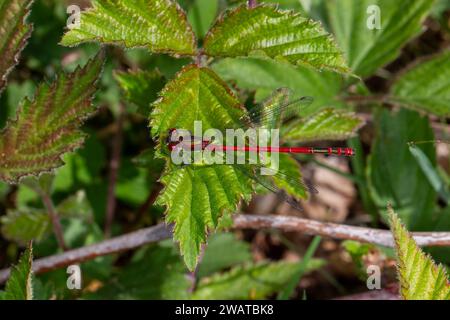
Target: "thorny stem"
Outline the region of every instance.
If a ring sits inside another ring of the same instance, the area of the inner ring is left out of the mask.
[[[285,232],[298,232],[311,235],[320,235],[326,237],[344,240],[353,240],[391,247],[394,245],[392,234],[389,230],[381,230],[377,229],[320,222],[302,218],[264,215],[235,215],[233,229],[253,229],[257,230],[270,229],[278,229]],[[33,264],[34,273],[43,273],[73,264],[91,260],[97,257],[133,249],[141,246],[170,238],[172,234],[172,226],[160,225],[143,229],[92,245],[68,251],[61,254],[38,259]],[[417,232],[412,234],[419,246],[450,246],[450,232]],[[0,270],[0,283],[5,282],[9,276],[10,269]]]
[[[115,195],[116,184],[121,160],[121,156],[123,141],[123,129],[125,117],[125,111],[124,106],[121,102],[119,105],[119,113],[117,121],[117,131],[114,140],[113,139],[112,154],[110,164],[109,182],[108,187],[106,210],[106,215],[105,230],[104,232],[107,239],[111,236],[111,231],[115,213],[117,203]]]
[[[60,220],[56,211],[52,200],[48,194],[46,192],[42,191],[40,194],[42,200],[44,205],[46,208],[52,223],[53,230],[59,246],[62,250],[66,251],[67,249],[64,239],[63,234],[63,232]]]
[[[248,6],[249,8],[253,8],[257,6],[257,0],[248,0]]]

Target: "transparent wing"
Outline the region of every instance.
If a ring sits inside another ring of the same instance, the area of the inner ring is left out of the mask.
[[[301,98],[286,102],[274,103],[258,106],[244,114],[239,120],[247,127],[258,127],[275,128],[284,121],[299,115],[300,111],[304,110],[313,102],[313,98],[309,97],[301,97]]]
[[[295,178],[286,174],[281,171],[272,169],[259,165],[235,165],[236,168],[246,175],[251,179],[268,190],[276,194],[289,204],[295,209],[303,212],[303,208],[297,199],[289,194],[284,190],[278,187],[275,182],[275,179],[283,180],[287,182],[292,185],[296,184],[301,188],[305,189],[310,193],[317,194],[318,192],[312,183]],[[270,175],[262,175],[260,174],[262,167],[266,170],[273,170]]]

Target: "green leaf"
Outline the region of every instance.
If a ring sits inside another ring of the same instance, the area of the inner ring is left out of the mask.
[[[434,1],[426,0],[401,0],[397,1],[387,0],[341,0],[337,1],[326,1],[331,29],[335,35],[338,42],[345,54],[350,66],[354,73],[361,76],[368,76],[398,57],[402,47],[422,30],[422,23],[431,10]],[[372,22],[373,14],[367,12],[374,4],[380,8],[381,29],[369,29],[367,24]]]
[[[95,0],[91,2],[93,7],[85,11],[81,15],[80,26],[67,32],[62,39],[61,44],[65,46],[75,46],[84,42],[98,42],[125,46],[127,48],[144,47],[153,52],[168,53],[175,55],[194,55],[196,51],[196,43],[194,34],[191,27],[187,21],[185,14],[176,2],[169,0]]]
[[[249,244],[243,241],[236,239],[236,236],[232,233],[217,233],[219,234],[212,235],[209,240],[202,259],[199,265],[197,275],[200,278],[207,276],[224,269],[245,262],[251,261],[251,254]]]
[[[400,284],[400,293],[405,300],[450,300],[450,285],[446,270],[443,265],[436,265],[430,256],[425,254],[418,246],[415,241],[403,225],[391,207],[389,211],[391,229],[394,237],[397,256],[397,267]]]
[[[32,3],[32,0],[0,0],[0,56],[2,57],[0,61],[0,92],[3,90],[6,84],[8,74],[15,66],[18,62],[19,56],[32,32],[32,26],[25,21],[29,13],[29,9]]]
[[[307,118],[298,120],[294,122],[283,136],[286,141],[299,142],[307,142],[325,140],[345,140],[355,135],[356,131],[363,125],[364,121],[353,113],[350,112],[338,111],[331,109],[326,109]]]
[[[19,242],[20,243],[25,243],[32,240],[40,241],[51,232],[51,223],[48,214],[42,210],[22,208],[17,210],[9,210],[5,216],[1,217],[0,221],[2,225],[2,233],[7,239]]]
[[[202,121],[204,131],[210,128],[222,129],[235,127],[243,113],[243,110],[239,101],[225,83],[211,70],[207,68],[200,68],[194,65],[189,65],[181,70],[174,80],[170,81],[160,93],[160,99],[155,103],[151,118],[152,135],[155,137],[159,135],[161,139],[166,137],[170,128],[181,128],[192,131],[194,128],[194,121]]]
[[[103,52],[85,66],[68,75],[62,74],[51,85],[44,83],[40,85],[33,100],[25,99],[18,111],[16,119],[9,122],[1,134],[0,141],[0,180],[16,184],[20,178],[30,175],[37,175],[43,172],[50,171],[62,165],[61,155],[71,151],[82,145],[85,135],[77,129],[89,115],[95,111],[95,107],[90,103],[96,90],[96,84],[103,65]]]
[[[394,113],[384,109],[379,112],[374,122],[376,126],[376,136],[368,162],[367,171],[368,183],[371,196],[380,212],[385,213],[386,203],[391,203],[398,214],[411,230],[430,230],[434,224],[433,217],[430,213],[434,211],[436,200],[436,193],[428,182],[421,168],[417,163],[408,148],[408,143],[412,141],[426,141],[435,139],[427,117],[422,117],[416,112],[404,109]],[[428,158],[433,166],[436,166],[436,157],[435,150],[432,144],[427,145],[423,144],[420,148]]]
[[[279,154],[279,167],[278,171],[281,175],[274,176],[273,179],[276,186],[286,191],[290,195],[297,199],[308,199],[309,194],[306,188],[302,183],[302,176],[298,162],[290,155],[286,154]]]
[[[194,30],[198,38],[203,38],[209,29],[217,14],[219,6],[219,0],[195,0],[191,7],[189,8],[188,13],[188,19],[191,23]]]
[[[244,6],[228,11],[220,17],[205,38],[204,46],[206,54],[210,56],[231,57],[239,57],[254,54],[264,55],[273,58],[284,60],[296,65],[302,65],[312,67],[319,70],[326,69],[342,73],[350,73],[342,54],[332,38],[319,23],[306,18],[295,12],[279,10],[275,6],[261,5],[254,8]]]
[[[450,52],[446,52],[418,65],[410,69],[395,82],[391,90],[391,100],[404,106],[413,108],[440,116],[450,116]]]
[[[430,161],[421,149],[417,148],[417,146],[413,144],[409,144],[409,149],[411,153],[414,157],[421,168],[424,174],[431,185],[434,189],[449,206],[450,202],[450,193],[446,183],[439,174],[436,168],[432,165]]]
[[[160,244],[160,245],[147,249],[141,257],[135,256],[132,262],[125,267],[99,290],[93,294],[88,295],[84,298],[91,299],[117,299],[122,300],[127,299],[188,299],[188,291],[191,284],[186,275],[186,270],[179,256],[172,246],[168,247]]]
[[[247,176],[232,166],[224,165],[205,167],[188,167],[170,172],[165,172],[161,180],[165,187],[164,191],[158,200],[158,204],[167,206],[166,219],[167,223],[175,223],[174,234],[174,239],[180,242],[180,248],[187,266],[191,271],[195,268],[200,251],[201,244],[205,242],[208,229],[216,229],[224,211],[231,213],[235,212],[239,200],[243,198],[247,200],[252,191],[250,182]]]
[[[158,70],[148,71],[137,70],[126,72],[118,71],[113,74],[115,78],[124,92],[127,100],[137,106],[140,113],[147,117],[150,111],[151,104],[157,99],[157,95],[164,85],[164,78]]]
[[[0,293],[0,300],[33,300],[32,258],[32,247],[31,243],[22,255],[17,265],[11,268],[11,274],[6,284],[5,291],[4,293]]]
[[[195,268],[200,250],[200,245],[205,242],[207,230],[216,228],[224,211],[234,212],[240,199],[249,197],[252,191],[251,184],[248,177],[233,166],[222,165],[202,167],[195,166],[172,171],[167,168],[161,180],[165,188],[157,203],[167,206],[167,212],[166,219],[168,223],[175,222],[174,237],[180,244],[181,251],[190,270]],[[170,128],[181,128],[194,131],[194,121],[198,120],[202,121],[203,131],[212,128],[222,129],[235,127],[243,113],[240,103],[223,81],[210,69],[190,65],[184,68],[173,80],[168,83],[161,93],[161,97],[155,104],[151,121],[152,132],[153,136],[159,136],[159,142],[164,141]],[[167,147],[160,144],[158,148],[168,152]]]
[[[255,57],[248,57],[244,58],[229,58],[223,59],[212,65],[213,69],[225,80],[235,82],[239,88],[256,91],[255,99],[260,101],[278,88],[288,88],[292,90],[295,95],[290,98],[293,99],[302,96],[310,96],[314,98],[312,105],[301,113],[303,115],[308,115],[322,107],[330,107],[339,108],[344,107],[344,104],[335,98],[341,93],[342,77],[335,73],[328,71],[319,72],[303,66],[294,66],[288,63]]]
[[[248,264],[244,266],[234,268],[228,272],[221,274],[216,274],[209,278],[202,279],[192,297],[194,299],[207,299],[211,300],[220,299],[263,299],[282,289],[287,282],[297,273],[300,267],[298,263],[280,262],[275,263],[266,263]],[[321,260],[311,259],[307,265],[305,271],[309,273],[321,267],[323,264]]]
[[[35,239],[38,243],[51,234],[52,229],[50,217],[45,210],[25,207],[14,210],[9,210],[6,216],[1,217],[0,221],[2,225],[2,234],[9,239],[21,243],[25,243]],[[78,191],[77,193],[64,200],[56,206],[56,211],[60,217],[65,219],[72,218],[77,218],[86,223],[91,223],[93,216],[92,209],[84,191]]]

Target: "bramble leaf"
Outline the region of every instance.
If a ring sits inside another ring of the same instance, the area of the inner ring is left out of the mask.
[[[194,166],[173,170],[167,169],[163,175],[161,182],[166,186],[157,203],[167,206],[167,213],[166,220],[170,223],[175,222],[174,236],[175,240],[179,241],[182,254],[189,269],[193,270],[196,266],[201,244],[205,242],[207,230],[216,228],[224,211],[233,212],[241,198],[248,198],[252,192],[251,183],[248,178],[239,170],[232,166],[222,165],[202,167]],[[212,70],[191,65],[184,68],[175,79],[168,83],[161,93],[161,97],[155,104],[151,120],[152,134],[159,137],[160,142],[165,141],[169,129],[176,128],[194,131],[194,121],[201,120],[203,131],[212,128],[222,129],[235,127],[242,115],[242,111],[240,103],[223,81]],[[163,151],[168,148],[161,144],[159,146]]]
[[[157,70],[151,71],[146,71],[139,70],[133,71],[126,72],[118,71],[114,73],[115,78],[124,92],[127,100],[137,106],[139,112],[147,117],[149,113],[151,105],[157,98],[157,94],[164,87],[164,77]]]
[[[319,23],[306,18],[295,12],[279,10],[275,7],[270,5],[261,5],[254,8],[244,6],[228,11],[220,17],[205,38],[204,46],[206,54],[210,56],[231,57],[239,57],[257,54],[287,61],[293,64],[312,67],[319,70],[327,69],[342,73],[350,72],[341,52],[330,35]]]
[[[6,85],[7,76],[12,69],[18,62],[19,56],[32,32],[32,26],[25,21],[29,13],[29,9],[33,1],[31,0],[0,0],[0,73],[0,93]]]
[[[207,68],[200,68],[194,65],[189,65],[181,70],[174,80],[170,81],[160,93],[161,98],[155,103],[151,118],[152,136],[166,137],[169,129],[176,128],[184,129],[193,131],[194,127],[194,121],[202,121],[203,131],[212,128],[222,129],[235,127],[243,113],[243,110],[239,101],[225,83],[211,70]]]
[[[205,242],[208,229],[216,229],[224,211],[231,213],[235,212],[239,200],[243,198],[249,201],[249,196],[252,192],[251,185],[248,177],[232,166],[222,165],[205,167],[188,167],[170,172],[165,172],[161,181],[165,186],[164,192],[158,200],[158,204],[167,206],[166,220],[169,224],[175,222],[174,239],[180,242],[180,248],[187,266],[192,271],[196,266],[201,244]]]
[[[242,266],[236,267],[228,272],[221,274],[216,274],[209,278],[205,278],[201,280],[196,291],[193,294],[192,299],[263,299],[283,288],[285,284],[289,282],[294,275],[296,275],[300,266],[299,263],[285,262],[278,262],[276,263],[265,263],[249,264]],[[316,259],[311,259],[305,269],[305,273],[313,271],[319,268],[323,265],[323,261]]]
[[[389,208],[389,213],[391,228],[395,242],[397,258],[397,270],[401,288],[400,293],[405,300],[450,300],[450,285],[448,276],[446,270],[443,265],[436,265],[430,256],[426,254],[420,249],[415,241],[403,225],[398,217],[393,210]]]
[[[0,300],[33,300],[33,293],[32,260],[32,245],[31,243],[22,255],[17,265],[11,268],[11,274],[6,284],[5,291],[0,293]]]
[[[94,41],[98,42],[125,46],[127,48],[144,47],[153,52],[168,53],[175,55],[194,55],[196,51],[196,43],[195,36],[185,14],[176,2],[169,0],[92,0],[93,7],[81,13],[80,26],[68,31],[60,42],[65,46],[75,46],[81,43]]]
[[[325,140],[344,140],[349,138],[355,134],[358,129],[362,126],[363,120],[359,118],[354,114],[350,112],[337,111],[332,109],[326,109],[306,118],[295,121],[282,137],[288,141],[297,142],[307,142]]]
[[[327,8],[331,28],[341,48],[344,52],[351,69],[359,76],[368,76],[395,59],[400,53],[400,49],[412,38],[422,30],[422,23],[431,10],[434,1],[426,0],[400,0],[396,1],[388,0],[340,0],[338,1],[324,1]],[[380,29],[377,29],[377,18],[380,23]]]
[[[450,116],[450,52],[446,52],[434,58],[415,66],[400,77],[394,84],[391,90],[391,100],[404,106],[413,108],[440,116]]]
[[[77,129],[83,122],[96,108],[90,103],[96,90],[96,84],[103,66],[104,56],[103,52],[98,55],[85,66],[68,75],[63,74],[50,85],[45,83],[40,85],[33,100],[25,99],[19,108],[16,119],[9,122],[1,134],[0,141],[0,180],[16,184],[23,176],[35,175],[55,169],[63,164],[61,157],[64,153],[69,152],[82,145],[85,135]]]

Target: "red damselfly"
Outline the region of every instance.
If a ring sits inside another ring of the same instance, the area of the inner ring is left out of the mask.
[[[353,148],[343,147],[321,147],[299,146],[293,147],[287,146],[283,147],[259,146],[251,146],[247,145],[243,146],[216,144],[212,141],[207,139],[202,139],[191,134],[189,141],[180,141],[171,139],[176,133],[178,129],[173,128],[169,130],[167,144],[170,151],[177,147],[194,150],[200,148],[204,150],[209,148],[217,151],[250,152],[257,152],[297,154],[319,154],[341,156],[354,156],[355,152]],[[287,118],[298,115],[302,108],[306,107],[312,103],[312,98],[308,97],[303,97],[288,103],[276,105],[266,108],[253,110],[245,113],[239,120],[240,128],[245,130],[251,127],[274,127],[273,123],[280,122],[285,118]],[[263,106],[269,104],[267,101]],[[236,127],[233,129],[239,129]]]
[[[169,129],[169,134],[166,142],[169,151],[179,150],[194,151],[214,150],[216,152],[266,153],[293,154],[310,154],[308,155],[320,154],[342,156],[353,156],[355,153],[352,148],[342,147],[326,147],[294,146],[256,146],[247,144],[239,146],[223,144],[222,141],[217,141],[195,136],[189,131],[187,139],[183,138],[180,141],[178,133],[181,129]],[[237,125],[228,129],[239,129],[246,130],[250,128],[280,128],[283,123],[287,123],[294,118],[299,115],[301,111],[309,106],[312,102],[312,98],[304,97],[288,102],[280,102],[288,95],[282,88],[269,100],[253,109],[246,112],[239,118]],[[296,177],[291,176],[284,168],[272,169],[263,164],[248,164],[244,165],[232,164],[233,167],[267,189],[279,195],[292,206],[301,211],[301,207],[295,197],[291,196],[292,192],[285,191],[287,185],[298,190],[305,190],[305,194],[300,195],[296,194],[298,198],[307,198],[307,192],[312,193],[318,193],[312,184],[304,181],[300,176]],[[262,175],[258,173],[264,168],[267,174]],[[284,181],[284,185],[280,186],[279,181]]]

